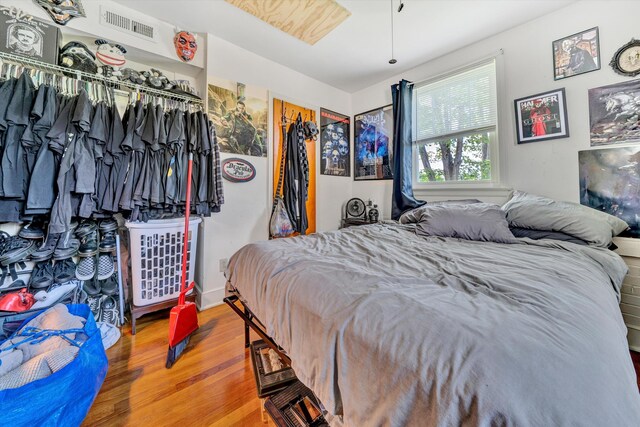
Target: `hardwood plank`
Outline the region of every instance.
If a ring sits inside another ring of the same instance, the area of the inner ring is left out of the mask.
[[[123,336],[117,344],[108,350],[109,370],[104,384],[82,426],[116,426],[145,425],[164,426],[185,425],[192,426],[227,425],[246,426],[266,425],[261,421],[261,404],[257,394],[248,351],[244,349],[244,331],[242,322],[227,306],[219,306],[199,313],[200,327],[192,337],[187,348],[171,370],[164,367],[167,352],[168,310],[139,319],[137,334],[132,337],[129,326],[123,328]]]
[[[291,35],[309,44],[313,45],[338,26],[352,14],[334,0],[225,0],[229,3],[252,15],[274,27]]]

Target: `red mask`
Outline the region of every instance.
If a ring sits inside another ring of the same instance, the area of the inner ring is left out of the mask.
[[[197,49],[197,42],[195,37],[192,33],[185,31],[180,31],[175,35],[174,39],[174,43],[177,55],[182,61],[186,62],[190,62],[194,57],[196,53]]]

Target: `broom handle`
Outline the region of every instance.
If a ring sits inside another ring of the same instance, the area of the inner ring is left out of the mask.
[[[189,153],[188,163],[187,178],[185,221],[184,238],[182,258],[182,268],[181,287],[178,305],[184,305],[186,293],[188,290],[186,286],[187,264],[187,256],[189,240],[189,231],[191,192],[192,169],[193,159],[193,154]]]

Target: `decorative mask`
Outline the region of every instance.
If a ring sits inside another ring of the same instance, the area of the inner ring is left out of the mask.
[[[174,37],[174,44],[176,51],[177,56],[184,62],[190,62],[194,57],[196,53],[198,48],[196,39],[195,35],[189,32],[185,31],[179,31]]]
[[[127,62],[124,56],[127,52],[125,48],[118,44],[113,44],[106,40],[99,39],[94,42],[99,46],[96,53],[97,60],[103,65],[112,67],[115,69],[121,68]]]
[[[50,16],[54,22],[60,25],[65,25],[72,19],[78,17],[85,17],[86,15],[80,0],[34,0],[35,3],[43,8]]]
[[[71,41],[61,48],[59,58],[59,65],[71,69],[94,74],[98,71],[95,62],[95,56],[84,43],[75,41]]]

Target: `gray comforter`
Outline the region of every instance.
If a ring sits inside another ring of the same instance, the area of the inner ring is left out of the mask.
[[[331,413],[340,415],[345,426],[477,426],[502,425],[511,426],[640,426],[640,397],[626,339],[626,330],[618,305],[619,288],[627,268],[619,256],[607,250],[559,242],[522,239],[513,245],[416,236],[411,225],[373,225],[247,245],[232,257],[227,271],[228,289],[237,291],[266,327],[268,332],[289,354],[299,379],[313,390]]]

